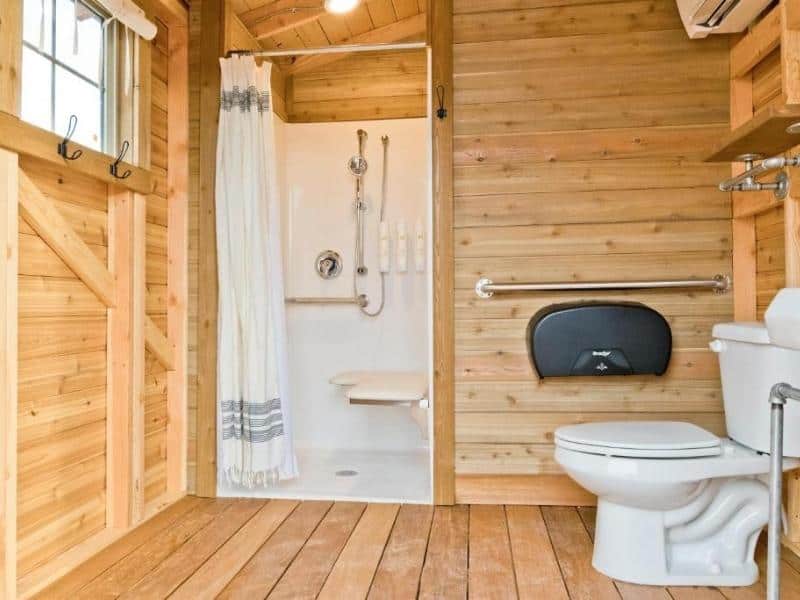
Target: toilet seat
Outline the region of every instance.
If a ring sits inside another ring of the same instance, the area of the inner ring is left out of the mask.
[[[675,458],[696,458],[718,456],[722,452],[720,438],[691,423],[665,421],[661,422],[639,421],[630,422],[613,422],[587,423],[562,427],[555,431],[555,442],[558,447],[574,451],[615,457],[664,459]]]

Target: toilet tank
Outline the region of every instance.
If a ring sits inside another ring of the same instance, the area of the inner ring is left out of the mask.
[[[752,449],[768,453],[770,448],[770,409],[768,400],[771,388],[775,383],[786,382],[796,387],[800,385],[800,350],[772,344],[766,325],[746,322],[716,324],[712,331],[713,340],[709,346],[719,357],[725,415],[728,434],[732,439]],[[784,452],[786,456],[800,457],[800,403],[789,401],[785,408]]]

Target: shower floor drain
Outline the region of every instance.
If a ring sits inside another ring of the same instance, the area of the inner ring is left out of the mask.
[[[350,469],[342,469],[344,470],[339,470],[334,473],[338,477],[353,477],[358,475],[358,471]]]

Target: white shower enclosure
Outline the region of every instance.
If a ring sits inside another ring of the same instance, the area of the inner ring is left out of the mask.
[[[276,143],[282,225],[282,241],[289,343],[289,366],[294,440],[300,476],[265,489],[243,490],[220,485],[223,495],[431,503],[432,392],[431,387],[431,246],[430,121],[425,118],[328,123],[284,123],[276,118]],[[383,161],[382,136],[388,136],[387,180],[384,222],[389,234],[388,270],[385,275],[385,308],[377,318],[364,315],[355,304],[293,303],[290,299],[340,299],[354,296],[353,284],[356,252],[355,179],[346,164],[359,148],[356,133],[361,128],[368,134],[363,152],[369,166],[364,176],[366,276],[358,276],[358,292],[367,295],[371,312],[380,302],[379,215]],[[337,375],[353,372],[376,378],[398,372],[419,374],[427,383],[426,402],[411,405],[382,401],[354,404],[347,399],[347,388],[331,382]],[[341,271],[335,278],[323,279],[316,270],[316,258],[324,251],[334,251],[342,258]],[[398,252],[398,231],[407,231],[406,269]]]

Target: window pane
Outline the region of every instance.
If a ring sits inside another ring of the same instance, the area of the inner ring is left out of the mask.
[[[102,20],[79,1],[77,5],[77,28],[78,36],[77,53],[74,52],[76,13],[76,4],[71,0],[56,0],[56,55],[57,59],[93,81],[100,82],[101,63],[103,54]]]
[[[52,0],[24,0],[23,9],[23,40],[38,48],[43,52],[52,55]],[[44,5],[44,21],[42,18],[42,5]]]
[[[22,93],[21,118],[39,127],[50,130],[52,126],[51,115],[51,101],[52,77],[50,61],[29,48],[24,46],[22,56]]]
[[[73,139],[77,142],[94,149],[102,150],[102,132],[101,93],[98,88],[62,68],[57,66],[56,71],[55,94],[55,130],[60,133],[62,129],[66,129],[71,114],[75,114],[78,119],[77,129]]]

